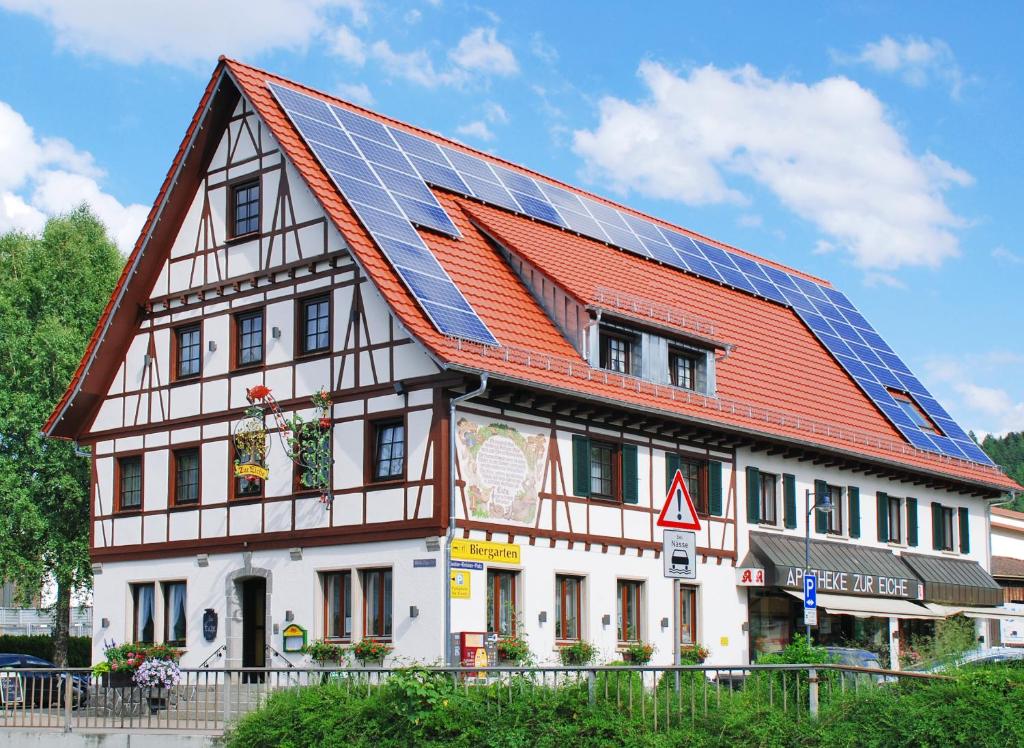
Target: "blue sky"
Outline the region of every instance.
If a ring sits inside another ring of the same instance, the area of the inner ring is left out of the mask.
[[[220,53],[225,53],[444,134],[700,232],[826,278],[845,291],[964,426],[985,433],[1024,429],[1024,303],[1024,226],[1019,175],[1024,172],[1019,123],[1024,115],[1024,72],[1015,58],[1024,9],[1014,4],[881,3],[787,4],[783,12],[769,4],[538,2],[487,5],[455,0],[306,0],[140,3],[129,0],[0,0],[0,187],[0,229],[37,230],[45,216],[88,198],[123,248],[131,245]]]

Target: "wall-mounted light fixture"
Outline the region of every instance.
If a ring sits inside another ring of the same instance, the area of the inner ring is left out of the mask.
[[[611,619],[610,614],[604,614],[601,619],[602,625],[606,627],[610,625]]]
[[[147,353],[148,354],[144,354],[144,367],[148,367],[152,365],[154,359],[151,355]]]
[[[440,550],[440,539],[436,537],[429,537],[425,539],[425,547],[428,552],[436,552]]]
[[[105,618],[101,618],[101,627],[104,628],[108,628],[110,624],[109,618],[103,617]]]
[[[208,343],[208,349],[210,353],[216,352],[217,348],[217,344],[215,340],[210,340]]]
[[[303,552],[302,548],[298,547],[294,547],[289,549],[289,555],[291,560],[296,561],[302,560],[303,556]]]
[[[102,563],[93,563],[91,566],[93,574],[96,575],[102,574],[103,570]]]
[[[196,559],[197,565],[200,567],[209,567],[209,561],[208,554],[202,553],[201,554],[197,554]]]
[[[273,326],[271,331],[272,339],[280,339],[282,334],[281,330],[278,326]]]
[[[419,614],[418,606],[410,606],[409,611],[409,618],[417,618]]]
[[[402,380],[398,380],[393,383],[393,387],[396,394],[400,396],[403,396],[407,394],[407,389],[405,384]]]
[[[294,619],[294,612],[291,610],[286,610],[285,613],[285,618],[286,622],[292,622]]]
[[[541,611],[538,616],[538,623],[543,624],[547,622],[547,611]]]
[[[661,620],[661,628],[666,630],[669,626],[669,621],[668,617],[663,617]]]

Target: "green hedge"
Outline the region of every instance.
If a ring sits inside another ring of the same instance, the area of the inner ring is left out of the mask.
[[[718,705],[712,698],[708,715],[654,733],[650,713],[628,712],[624,703],[634,689],[631,674],[623,671],[622,698],[603,699],[600,688],[596,704],[589,704],[585,681],[570,681],[554,689],[517,677],[506,683],[461,688],[448,677],[417,668],[398,672],[384,686],[353,688],[343,681],[274,693],[263,708],[247,715],[227,734],[229,748],[303,748],[315,746],[491,746],[495,748],[565,748],[571,746],[630,746],[709,748],[716,746],[812,747],[967,746],[981,748],[1024,745],[1024,670],[1002,667],[966,669],[950,681],[880,685],[838,695],[823,707],[817,723],[785,713],[754,690],[731,694]]]
[[[2,635],[0,639],[0,653],[26,654],[53,661],[53,638],[49,635]],[[91,663],[91,654],[92,642],[90,637],[70,637],[68,647],[68,667],[89,667]]]

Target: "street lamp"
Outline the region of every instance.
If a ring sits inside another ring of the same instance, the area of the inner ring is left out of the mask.
[[[825,513],[834,510],[830,495],[826,489],[824,495],[819,496],[810,489],[806,489],[805,498],[806,515],[805,520],[805,554],[804,577],[809,576],[811,563],[810,556],[810,532],[811,514],[815,510]],[[807,645],[810,646],[811,640],[811,625],[805,622]],[[815,500],[811,503],[812,495]]]

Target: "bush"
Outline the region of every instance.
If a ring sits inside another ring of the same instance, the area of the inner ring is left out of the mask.
[[[29,655],[53,661],[53,638],[48,635],[5,635],[0,637],[0,653],[22,654]],[[68,666],[74,668],[91,666],[91,657],[92,641],[90,637],[69,637],[68,644]]]

